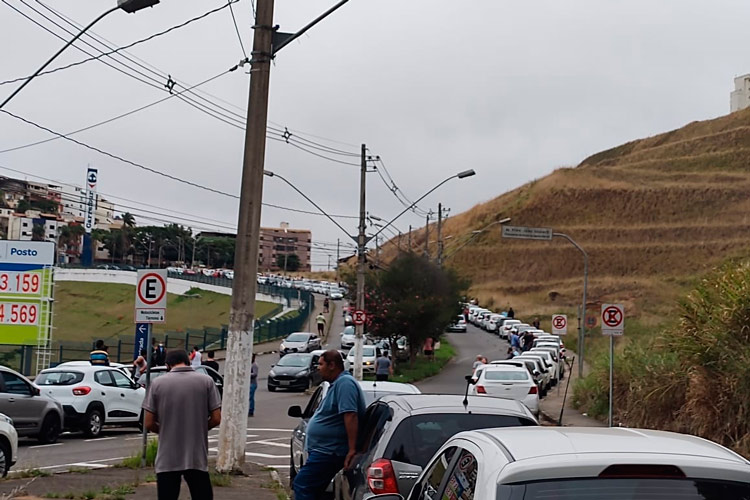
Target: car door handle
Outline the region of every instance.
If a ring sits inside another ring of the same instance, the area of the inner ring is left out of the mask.
[[[125,398],[125,394],[123,393],[119,394],[121,395],[121,397]]]
[[[14,403],[15,402],[15,398],[9,398],[7,401],[10,403]]]

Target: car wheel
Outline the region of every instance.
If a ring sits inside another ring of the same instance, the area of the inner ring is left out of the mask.
[[[11,451],[8,445],[4,442],[0,442],[0,477],[6,477],[9,471],[10,467],[11,455]]]
[[[274,392],[276,391],[276,387],[274,387],[270,385],[268,385],[268,391],[270,392]]]
[[[88,437],[97,437],[101,434],[103,423],[103,415],[101,410],[97,408],[93,408],[86,413],[84,426],[83,430],[85,435]]]
[[[303,392],[308,390],[313,385],[311,376],[310,378],[307,379],[306,385],[303,390]]]
[[[37,440],[43,444],[48,444],[55,443],[60,435],[61,429],[60,419],[54,413],[50,413],[45,416]]]

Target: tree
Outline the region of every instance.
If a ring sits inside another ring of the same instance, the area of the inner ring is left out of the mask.
[[[412,253],[405,253],[394,260],[386,270],[370,272],[367,277],[365,295],[365,303],[368,314],[368,331],[378,337],[392,339],[401,335],[406,336],[409,342],[411,363],[427,338],[439,339],[446,327],[460,311],[459,302],[463,291],[468,287],[468,283],[461,281],[452,270],[441,268],[426,258]]]
[[[276,257],[276,264],[279,269],[284,270],[291,272],[296,272],[300,267],[300,260],[298,255],[294,254],[281,254]]]
[[[44,241],[45,237],[45,225],[34,222],[32,229],[32,241]]]

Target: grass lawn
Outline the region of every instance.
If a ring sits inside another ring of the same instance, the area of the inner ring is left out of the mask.
[[[406,361],[398,362],[394,370],[394,375],[390,377],[390,381],[402,383],[413,383],[438,374],[443,368],[455,355],[455,351],[451,344],[444,338],[440,342],[440,349],[435,351],[435,357],[434,361],[429,361],[420,354],[415,360],[413,367]],[[375,380],[374,375],[367,375],[364,380]]]
[[[53,339],[57,341],[89,341],[93,338],[105,338],[132,333],[134,328],[133,320],[135,287],[130,285],[81,282],[58,282],[55,286],[54,324]],[[167,323],[163,325],[154,325],[154,332],[183,331],[187,328],[220,327],[228,322],[231,296],[198,289],[195,295],[189,296],[168,295]],[[272,310],[275,304],[264,302],[256,302],[256,314],[260,316]]]

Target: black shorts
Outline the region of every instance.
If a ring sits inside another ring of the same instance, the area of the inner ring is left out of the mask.
[[[434,353],[434,351],[432,350],[424,350],[424,355],[429,356],[433,355]]]

